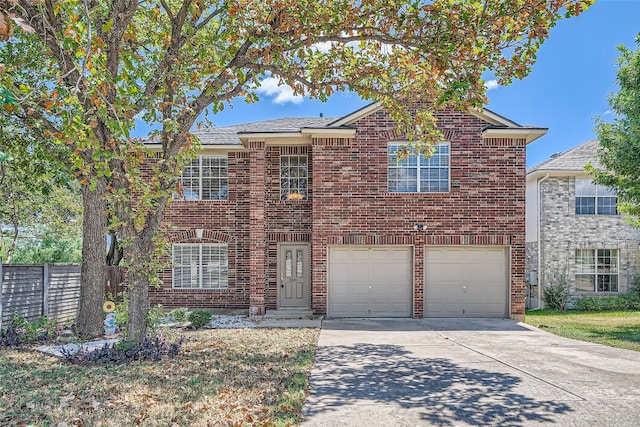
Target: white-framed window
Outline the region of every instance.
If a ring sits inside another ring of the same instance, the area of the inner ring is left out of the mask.
[[[402,160],[398,153],[406,143],[389,143],[388,148],[388,192],[393,193],[445,193],[450,191],[450,145],[445,142],[434,146],[434,152],[429,158],[418,152],[410,153]]]
[[[280,155],[280,200],[306,200],[308,195],[308,157],[305,155]]]
[[[228,162],[226,156],[199,156],[183,168],[184,169],[180,181],[183,197],[178,195],[174,199],[183,201],[204,200],[227,200],[228,196]]]
[[[224,289],[228,288],[228,248],[227,244],[174,244],[172,248],[173,272],[173,288],[180,289]]]
[[[576,249],[576,267],[575,284],[577,292],[618,292],[618,250],[614,249]]]
[[[576,195],[575,202],[575,211],[576,215],[617,215],[617,195],[616,191],[605,186],[594,184],[591,179],[575,179],[575,191]]]

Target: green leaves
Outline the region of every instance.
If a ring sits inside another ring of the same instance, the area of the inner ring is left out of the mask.
[[[616,115],[612,122],[607,122],[600,118],[596,122],[596,131],[601,147],[598,153],[599,166],[589,165],[588,171],[594,175],[596,182],[616,189],[618,193],[618,209],[629,216],[629,221],[635,226],[640,226],[640,158],[640,37],[637,41],[637,49],[633,51],[622,46],[619,48],[621,55],[618,61],[619,68],[617,74],[618,92],[611,96],[609,102]]]

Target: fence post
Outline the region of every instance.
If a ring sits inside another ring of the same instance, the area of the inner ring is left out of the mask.
[[[2,299],[3,289],[3,260],[1,256],[0,257],[0,333],[2,330],[2,318],[3,316],[2,303],[3,297]]]
[[[42,316],[47,317],[49,316],[49,288],[50,282],[49,267],[49,263],[44,263],[43,266],[43,305]]]

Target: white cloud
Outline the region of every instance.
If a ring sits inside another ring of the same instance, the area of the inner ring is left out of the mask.
[[[304,98],[300,95],[295,95],[292,88],[288,85],[285,84],[279,85],[279,79],[272,77],[268,77],[261,81],[260,87],[257,90],[258,93],[274,98],[273,102],[277,104],[284,104],[288,102],[299,104],[303,102]]]
[[[320,42],[318,43],[314,43],[311,47],[318,51],[323,53],[327,53],[331,49],[334,44],[333,42]]]
[[[603,116],[612,115],[614,114],[612,110],[608,110],[606,111],[602,114]]]
[[[497,80],[493,79],[485,82],[485,86],[488,92],[489,91],[495,89],[499,87],[500,87]]]

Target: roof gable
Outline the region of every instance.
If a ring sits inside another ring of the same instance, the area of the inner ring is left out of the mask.
[[[217,149],[241,149],[251,140],[267,140],[277,144],[311,143],[311,138],[321,135],[336,137],[352,137],[355,133],[355,129],[351,125],[357,121],[374,113],[383,108],[381,103],[377,102],[368,105],[340,118],[330,117],[291,117],[219,127],[193,132],[194,136],[199,139],[202,146]],[[488,123],[482,132],[484,137],[501,138],[513,138],[526,139],[527,143],[532,141],[545,134],[548,129],[523,126],[487,109],[473,110],[469,113]],[[158,145],[157,139],[149,139],[146,143],[151,146]]]

